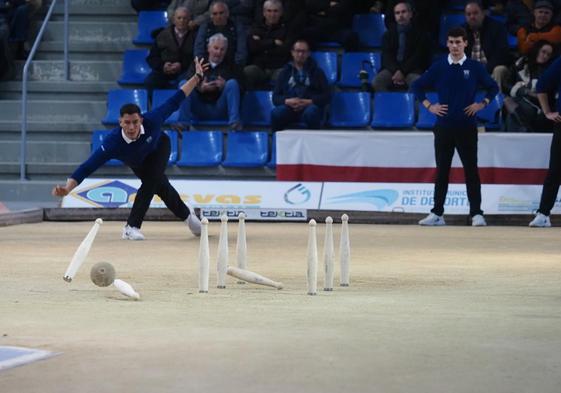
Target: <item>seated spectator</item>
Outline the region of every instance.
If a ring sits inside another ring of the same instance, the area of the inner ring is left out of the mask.
[[[202,57],[206,55],[206,49],[208,46],[210,36],[220,33],[226,37],[228,41],[228,52],[226,55],[227,59],[231,60],[239,66],[245,65],[247,58],[247,51],[246,32],[242,25],[229,17],[229,6],[223,1],[217,0],[212,2],[210,9],[210,20],[202,24],[199,29],[195,40],[194,53],[196,57]]]
[[[189,27],[191,30],[195,30],[201,25],[209,21],[210,19],[210,6],[212,2],[211,0],[172,0],[172,1],[167,10],[168,15],[173,15],[174,10],[179,7],[182,6],[186,7],[191,13],[192,19],[189,23]],[[229,7],[233,7],[239,4],[241,0],[225,0],[225,2]]]
[[[466,49],[466,53],[468,57],[483,64],[496,82],[502,91],[507,82],[509,77],[510,55],[510,51],[508,43],[508,34],[504,24],[486,16],[480,2],[476,0],[466,2],[465,11],[466,24],[465,26],[468,37],[468,45]]]
[[[164,10],[169,4],[170,0],[131,0],[131,7],[138,13],[142,11],[160,10]],[[174,13],[168,13],[168,15],[172,15]]]
[[[147,58],[148,63],[152,69],[152,71],[145,80],[145,84],[150,93],[155,89],[168,89],[177,88],[178,81],[184,78],[189,66],[193,64],[193,53],[194,33],[188,26],[191,19],[189,12],[186,7],[180,7],[175,10],[172,20],[172,25],[161,30],[157,35],[154,43]]]
[[[205,119],[215,119],[219,116],[228,116],[229,126],[231,130],[240,130],[242,127],[240,120],[240,85],[236,79],[239,79],[238,68],[231,60],[226,57],[228,46],[228,39],[219,32],[209,38],[208,49],[208,61],[210,66],[203,80],[190,97],[190,100],[186,100],[181,106],[180,117],[180,122],[185,121],[190,121],[192,112],[196,114],[198,118]],[[193,64],[188,73],[188,78],[196,72]]]
[[[431,58],[431,43],[428,34],[412,23],[413,15],[412,5],[404,0],[396,4],[394,8],[394,15],[396,24],[391,25],[382,37],[382,68],[372,82],[372,87],[377,93],[394,89],[406,89],[428,68]]]
[[[301,22],[294,22],[296,26],[302,26],[301,35],[310,43],[311,47],[315,47],[319,42],[336,42],[342,45],[347,51],[357,50],[358,46],[358,36],[351,30],[352,22],[352,0],[334,0],[330,1],[304,0],[304,12],[294,18]]]
[[[8,44],[9,32],[9,26],[6,18],[0,12],[0,80],[6,79],[10,79],[13,75],[14,67],[13,61],[10,49]]]
[[[32,14],[41,6],[41,0],[15,0],[11,1],[5,0],[0,0],[0,17],[4,26],[4,30],[8,30],[8,41],[12,55],[15,59],[24,60],[27,58],[27,52],[25,48],[25,44],[27,39]]]
[[[273,102],[275,106],[271,114],[272,130],[277,131],[285,128],[292,123],[304,122],[308,129],[320,129],[325,109],[330,99],[330,90],[324,73],[310,56],[310,45],[304,40],[298,40],[293,44],[291,54],[293,60],[286,65],[281,72],[276,82],[273,93]]]
[[[516,35],[519,29],[524,26],[531,24],[533,16],[533,8],[535,1],[519,0],[507,0],[504,9],[507,20],[507,29],[509,34]],[[561,8],[561,0],[551,0],[550,2],[553,6],[555,15]],[[559,22],[559,18],[556,18],[556,22]]]
[[[533,22],[520,28],[517,33],[518,45],[519,52],[524,55],[528,54],[533,45],[540,40],[544,40],[556,45],[561,43],[561,26],[557,25],[553,22],[553,15],[554,9],[552,3],[546,0],[540,0],[535,2],[533,13]]]
[[[288,32],[285,24],[282,20],[283,10],[281,0],[268,0],[264,3],[263,10],[263,17],[261,21],[253,25],[248,35],[248,46],[251,59],[251,64],[244,68],[245,82],[247,89],[267,89],[271,81],[275,81],[282,68],[286,63],[289,58],[289,47],[287,41],[287,36]]]
[[[545,116],[541,110],[536,91],[536,85],[537,81],[544,71],[554,61],[554,49],[552,45],[546,41],[540,41],[533,46],[528,55],[518,59],[514,67],[516,79],[514,84],[510,90],[510,97],[505,97],[504,104],[507,114],[507,130],[512,131],[547,132],[552,130],[552,123]]]

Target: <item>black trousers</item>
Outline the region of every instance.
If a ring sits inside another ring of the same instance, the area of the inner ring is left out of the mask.
[[[183,220],[187,219],[190,213],[188,208],[182,200],[177,192],[169,182],[165,172],[170,154],[171,147],[169,137],[162,132],[156,150],[149,154],[140,167],[131,168],[135,174],[141,181],[141,185],[137,192],[127,223],[130,226],[140,228],[152,199],[155,194],[159,196],[167,207],[179,218]]]
[[[561,181],[561,126],[556,125],[553,135],[550,150],[549,168],[543,185],[541,198],[538,212],[548,216],[555,203]]]
[[[437,171],[434,192],[434,206],[431,212],[440,216],[444,213],[444,205],[448,189],[450,169],[455,149],[457,150],[463,166],[466,183],[467,194],[470,205],[470,216],[472,216],[483,213],[481,209],[481,182],[479,176],[477,164],[477,152],[478,136],[476,127],[474,126],[451,128],[437,126],[434,130],[434,140],[436,167]]]

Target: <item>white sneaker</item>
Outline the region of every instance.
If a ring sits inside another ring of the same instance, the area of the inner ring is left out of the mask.
[[[141,233],[139,228],[133,227],[127,225],[123,228],[122,239],[129,240],[144,240],[145,238],[143,234]]]
[[[487,224],[485,219],[482,214],[477,214],[472,217],[472,226],[477,227],[487,226]]]
[[[185,221],[185,222],[194,236],[199,236],[201,235],[201,222],[194,212],[192,212],[189,216]]]
[[[418,222],[419,225],[424,226],[442,226],[446,225],[445,222],[444,218],[433,213],[430,213],[428,216],[422,219]]]
[[[550,217],[538,212],[535,217],[529,224],[530,227],[551,227]]]

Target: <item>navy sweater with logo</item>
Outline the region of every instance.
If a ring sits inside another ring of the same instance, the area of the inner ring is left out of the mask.
[[[80,183],[92,173],[109,160],[115,158],[121,160],[131,168],[140,167],[147,156],[156,149],[159,140],[162,132],[161,127],[163,123],[172,113],[178,109],[181,102],[186,98],[183,90],[179,90],[163,104],[155,109],[142,115],[143,119],[144,134],[139,136],[139,139],[129,144],[122,138],[122,132],[120,127],[115,128],[108,134],[99,148],[82,164],[75,171],[70,177]]]
[[[481,63],[467,58],[462,64],[449,64],[448,58],[436,62],[412,84],[412,90],[420,103],[425,99],[427,91],[436,91],[438,96],[438,104],[448,104],[448,110],[446,115],[437,117],[437,125],[447,127],[476,126],[476,116],[468,117],[464,112],[465,108],[475,102],[476,93],[479,89],[483,89],[487,92],[485,97],[492,101],[498,92],[498,86]]]
[[[538,80],[536,87],[537,93],[548,93],[552,92],[558,94],[556,109],[550,108],[553,110],[561,113],[561,58],[559,58],[551,64],[544,72]]]

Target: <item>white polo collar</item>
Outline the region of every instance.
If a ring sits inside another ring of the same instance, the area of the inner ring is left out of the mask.
[[[136,141],[137,140],[133,140],[129,138],[128,138],[123,129],[121,129],[121,134],[126,143],[129,144]],[[145,133],[144,128],[142,124],[141,123],[139,137],[140,139],[140,135],[146,134]]]
[[[466,61],[467,57],[464,53],[464,55],[459,61],[455,63],[453,60],[452,56],[449,53],[448,58],[448,62],[450,65],[455,64],[464,65],[462,64]]]

